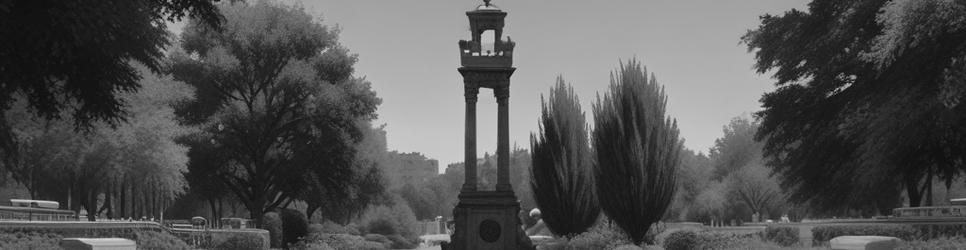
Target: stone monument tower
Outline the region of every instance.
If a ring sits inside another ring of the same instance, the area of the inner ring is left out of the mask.
[[[515,69],[512,65],[514,43],[508,39],[502,41],[502,35],[506,13],[486,0],[483,4],[465,14],[469,17],[472,40],[459,40],[461,62],[462,66],[458,70],[464,78],[465,114],[465,182],[459,194],[459,202],[453,212],[455,227],[450,243],[444,245],[444,250],[523,249],[533,249],[531,242],[521,227],[520,220],[517,216],[520,209],[519,204],[509,181],[509,127],[508,106],[510,78]],[[480,190],[477,184],[476,125],[476,108],[477,96],[481,88],[492,89],[497,100],[498,110],[497,184],[494,190]],[[486,31],[491,31],[494,36],[492,50],[483,51],[482,35]]]

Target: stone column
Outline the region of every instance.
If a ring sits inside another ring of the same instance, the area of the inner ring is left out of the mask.
[[[498,143],[497,151],[498,157],[497,180],[496,191],[512,191],[511,185],[509,179],[509,131],[508,110],[509,86],[505,86],[494,89],[494,93],[496,97],[498,105]]]
[[[465,86],[464,93],[466,105],[465,110],[465,156],[464,160],[465,178],[462,190],[465,191],[477,191],[477,170],[476,165],[477,161],[476,150],[476,109],[477,95],[479,91],[478,87],[474,86]]]

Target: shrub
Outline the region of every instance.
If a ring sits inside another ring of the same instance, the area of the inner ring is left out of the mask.
[[[353,235],[360,236],[362,235],[361,230],[360,230],[358,225],[354,223],[349,223],[344,227],[347,233]]]
[[[770,226],[772,225],[766,227],[763,237],[765,240],[773,242],[781,246],[785,246],[785,247],[794,245],[799,242],[799,235],[800,231],[798,227],[782,226]]]
[[[234,235],[229,238],[223,242],[214,247],[214,249],[219,250],[261,250],[265,247],[261,237],[254,237],[243,235]]]
[[[744,245],[743,239],[748,237],[739,236],[729,233],[717,231],[696,231],[696,249],[723,249],[736,248]]]
[[[667,228],[666,224],[662,222],[658,222],[651,225],[650,229],[647,232],[644,237],[644,241],[650,243],[655,243],[657,239],[658,235],[666,231],[668,229]]]
[[[392,248],[392,242],[389,238],[384,235],[376,234],[368,234],[363,237],[366,241],[377,242],[382,244],[387,248]]]
[[[312,242],[300,241],[292,246],[288,249],[297,250],[334,250],[334,249],[324,242],[318,241]]]
[[[322,224],[316,223],[309,226],[308,234],[315,233],[338,234],[342,234],[361,235],[356,225],[351,223],[345,226],[338,224],[329,220],[325,220]]]
[[[676,122],[665,116],[666,102],[667,98],[663,89],[652,76],[649,81],[637,60],[633,60],[613,73],[608,93],[602,99],[598,98],[593,108],[596,129],[592,133],[593,147],[596,152],[595,180],[607,180],[595,182],[599,202],[604,213],[611,219],[637,244],[643,242],[646,234],[652,224],[662,218],[672,199],[676,186],[675,171],[679,162],[679,155],[681,148]]]
[[[387,248],[380,243],[376,242],[366,241],[363,237],[345,234],[324,234],[315,236],[320,240],[336,250],[383,250]]]
[[[389,235],[388,238],[392,243],[390,247],[387,248],[394,249],[412,249],[417,247],[418,245],[414,242],[410,241],[399,235]]]
[[[369,221],[367,227],[366,232],[372,234],[397,234],[398,232],[396,228],[397,227],[395,223],[391,218],[385,217],[380,217],[378,218],[374,218]]]
[[[895,225],[873,224],[871,225],[826,225],[818,226],[812,229],[813,244],[820,245],[825,245],[830,240],[835,237],[848,235],[857,236],[867,235],[884,236],[889,236],[898,238],[907,241],[916,239],[919,233],[914,227],[907,225]]]
[[[966,249],[966,238],[960,237],[946,238],[948,237],[939,237],[941,238],[936,238],[925,241],[918,240],[910,241],[904,241],[899,243],[897,250],[953,250]]]
[[[642,250],[644,249],[636,245],[631,244],[628,244],[624,245],[618,246],[612,249],[613,250]]]
[[[36,232],[22,232],[18,231],[16,232],[4,232],[0,233],[0,249],[23,249],[46,250],[61,250],[59,243],[62,238],[63,237],[57,234]]]
[[[542,100],[542,108],[539,134],[531,134],[532,161],[531,188],[536,202],[541,212],[541,217],[550,231],[556,235],[571,236],[586,232],[597,220],[600,214],[600,209],[595,196],[592,171],[592,160],[587,135],[587,125],[577,97],[572,87],[566,85],[562,77],[558,77],[556,86],[551,89],[548,102]]]
[[[292,209],[281,209],[280,214],[282,225],[282,246],[286,246],[297,243],[299,239],[307,235],[308,227],[308,220],[304,214],[300,211]]]
[[[604,234],[597,232],[585,232],[587,233],[580,234],[573,237],[569,240],[567,249],[572,250],[583,250],[606,249],[613,246],[610,245],[615,242]]]
[[[153,250],[186,250],[191,248],[186,242],[170,234],[151,231],[142,231],[136,233],[134,241],[135,239],[138,249]]]
[[[668,236],[664,239],[664,243],[663,247],[667,250],[689,250],[694,249],[698,246],[697,237],[697,233],[693,231],[687,230],[678,230],[668,234]]]
[[[941,238],[939,239],[948,238],[959,238],[966,237],[966,225],[960,224],[919,224],[912,226],[919,232],[918,239],[924,240]]]
[[[275,212],[267,212],[263,217],[262,224],[262,228],[269,231],[270,247],[273,248],[281,248],[283,240],[283,224],[280,217],[279,213]]]
[[[398,201],[390,207],[384,206],[377,206],[370,209],[364,214],[362,223],[366,233],[372,233],[386,235],[393,235],[398,234],[405,238],[412,243],[418,240],[418,227],[416,218],[409,206],[404,201]]]

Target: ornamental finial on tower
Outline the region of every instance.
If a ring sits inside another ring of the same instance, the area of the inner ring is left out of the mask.
[[[485,6],[490,6],[490,1],[492,0],[483,0],[485,4]]]

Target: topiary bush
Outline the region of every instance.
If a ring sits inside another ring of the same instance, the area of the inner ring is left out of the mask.
[[[662,86],[651,76],[650,81],[637,60],[632,60],[612,74],[609,90],[602,98],[598,98],[593,107],[595,128],[592,134],[593,147],[596,153],[595,179],[604,181],[596,181],[596,190],[599,203],[604,213],[618,225],[636,245],[642,243],[651,225],[661,219],[670,204],[676,188],[676,171],[682,146],[676,122],[665,115],[667,97]]]
[[[872,235],[879,236],[886,236],[895,237],[907,241],[917,239],[920,234],[918,230],[911,226],[907,225],[868,224],[870,225],[825,225],[817,226],[812,229],[813,245],[827,245],[829,240],[836,237],[849,235],[854,236]]]
[[[664,244],[663,247],[667,250],[688,250],[695,249],[698,244],[697,237],[697,233],[693,231],[687,230],[680,230],[669,233],[664,240]]]
[[[136,232],[135,239],[138,249],[151,250],[185,250],[192,249],[187,243],[173,235],[166,233],[162,233],[151,231]]]
[[[269,212],[264,214],[262,222],[262,229],[269,231],[270,247],[273,248],[281,248],[283,240],[283,224],[280,217],[279,213],[275,212]]]
[[[592,168],[593,161],[587,135],[587,125],[577,97],[572,88],[565,83],[562,77],[557,77],[557,83],[551,90],[548,102],[541,98],[542,108],[539,134],[531,134],[532,163],[531,172],[531,189],[535,200],[541,212],[541,217],[549,230],[556,235],[570,237],[587,231],[597,220],[600,214],[600,209],[595,196]]]
[[[279,214],[282,222],[282,246],[286,246],[297,243],[299,239],[306,236],[308,232],[308,220],[304,213],[300,211],[292,209],[282,209]]]
[[[763,232],[763,239],[773,242],[781,246],[788,247],[799,243],[799,236],[800,232],[799,228],[795,227],[787,226],[778,226],[768,225]]]

